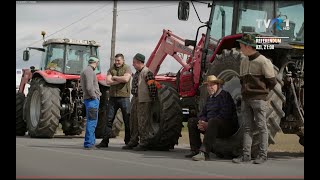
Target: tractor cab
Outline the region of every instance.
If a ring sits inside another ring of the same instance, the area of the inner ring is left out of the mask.
[[[214,13],[212,13],[210,19],[212,19],[212,26],[209,35],[217,39],[223,38],[224,36],[242,33],[255,32],[263,35],[283,37],[283,41],[304,40],[304,36],[303,32],[304,26],[304,1],[217,1],[215,6]]]
[[[65,74],[76,75],[80,75],[81,71],[87,66],[90,55],[94,55],[98,56],[98,49],[99,45],[94,41],[82,40],[68,39],[50,39],[43,42],[43,48],[35,48],[29,47],[29,49],[34,49],[39,50],[43,52],[41,60],[40,70],[50,70],[58,72]],[[29,55],[29,51],[25,49],[24,54],[24,60],[28,60]],[[95,70],[97,74],[101,72],[99,65]]]
[[[208,27],[206,33],[206,41],[203,49],[208,49],[208,51],[204,51],[208,56],[212,56],[213,52],[221,41],[224,40],[223,47],[219,47],[219,49],[230,49],[238,45],[235,40],[241,36],[226,37],[226,36],[244,33],[257,33],[263,36],[267,36],[280,37],[282,43],[291,43],[300,44],[304,42],[304,1],[215,1],[207,6],[211,8],[210,16],[207,22],[201,22],[205,24],[199,27],[198,30],[203,27]],[[189,15],[190,7],[189,2],[185,1],[180,1],[178,11],[178,18],[181,20],[187,20]]]

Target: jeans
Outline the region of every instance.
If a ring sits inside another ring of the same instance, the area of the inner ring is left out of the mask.
[[[244,124],[243,148],[243,154],[251,156],[251,149],[253,138],[253,132],[257,130],[258,130],[259,135],[258,139],[259,143],[259,156],[266,157],[267,157],[268,139],[268,131],[266,122],[267,122],[266,116],[267,106],[267,102],[263,100],[245,100],[242,104],[242,116]]]
[[[107,113],[107,121],[106,125],[104,129],[104,133],[103,138],[107,144],[108,142],[109,144],[109,139],[112,133],[112,128],[114,119],[119,108],[121,109],[122,114],[125,127],[125,135],[124,142],[127,144],[130,140],[130,127],[129,123],[130,105],[130,98],[128,97],[110,97],[109,100],[108,108]]]
[[[97,125],[98,119],[99,100],[97,99],[85,99],[84,101],[86,109],[86,129],[84,143],[84,147],[90,147],[94,145],[95,143],[95,130]]]

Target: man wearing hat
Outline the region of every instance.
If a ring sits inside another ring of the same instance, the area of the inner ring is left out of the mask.
[[[124,55],[118,52],[115,57],[114,65],[108,70],[106,78],[106,82],[110,87],[109,93],[110,97],[108,102],[107,121],[103,134],[103,140],[95,147],[100,148],[104,148],[108,147],[109,139],[112,135],[112,128],[115,116],[119,108],[121,111],[124,123],[125,130],[125,134],[124,141],[126,145],[129,142],[130,138],[129,116],[130,112],[130,81],[132,73],[131,68],[124,61]]]
[[[95,129],[97,125],[98,117],[99,101],[101,94],[99,87],[98,82],[95,71],[96,67],[98,66],[99,60],[97,56],[91,55],[89,58],[88,62],[88,66],[81,72],[80,77],[80,81],[81,87],[83,91],[83,97],[86,109],[86,127],[84,143],[84,148],[90,150],[90,149],[94,148],[95,142]]]
[[[131,92],[133,96],[131,102],[132,102],[130,119],[131,137],[130,142],[125,146],[121,148],[126,149],[132,149],[138,151],[143,151],[147,150],[148,143],[147,140],[152,137],[153,131],[151,125],[152,117],[151,110],[152,102],[156,101],[158,97],[158,92],[153,73],[144,65],[145,60],[145,56],[137,52],[133,59],[133,65],[136,70],[136,72],[133,77],[132,83],[132,87]],[[138,141],[140,137],[140,142]]]
[[[224,138],[228,137],[232,135],[237,131],[238,127],[238,121],[235,104],[232,97],[229,92],[222,89],[222,86],[225,82],[213,75],[209,75],[206,80],[203,84],[207,86],[207,90],[209,95],[203,108],[198,118],[191,118],[188,120],[189,142],[190,140],[191,153],[185,156],[197,161],[205,160],[209,160],[209,155],[214,145],[217,138]],[[204,139],[202,144],[200,137],[200,133],[204,134]]]
[[[240,78],[242,98],[241,107],[241,111],[244,124],[243,147],[243,154],[237,158],[232,159],[234,163],[246,163],[251,162],[251,147],[254,142],[252,142],[253,132],[258,130],[259,134],[259,152],[258,156],[253,163],[260,164],[267,160],[268,136],[266,113],[269,105],[266,100],[267,96],[276,84],[276,80],[273,65],[271,61],[261,54],[255,49],[256,45],[256,34],[244,34],[241,39],[237,40],[240,44],[240,49],[242,53],[249,57],[241,61],[240,70]]]

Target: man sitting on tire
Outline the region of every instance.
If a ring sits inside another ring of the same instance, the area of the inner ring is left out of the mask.
[[[239,126],[238,121],[235,104],[232,97],[229,92],[225,91],[221,87],[225,82],[213,75],[209,75],[204,83],[207,87],[208,93],[209,95],[206,101],[206,103],[199,117],[200,118],[190,118],[188,121],[188,126],[190,145],[191,149],[191,153],[185,156],[186,157],[191,158],[196,161],[205,160],[209,160],[209,154],[215,144],[216,138],[225,138],[230,136],[234,134],[237,130]],[[204,139],[202,144],[200,137],[200,133],[204,133]]]

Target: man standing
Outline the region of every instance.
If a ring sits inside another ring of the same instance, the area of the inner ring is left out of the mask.
[[[99,87],[97,78],[95,72],[94,72],[97,66],[98,66],[99,60],[96,56],[92,55],[91,57],[90,55],[88,62],[88,66],[81,72],[80,77],[80,82],[83,92],[83,97],[86,109],[86,129],[84,143],[84,148],[89,150],[90,149],[94,148],[95,140],[95,129],[97,125],[98,117],[99,101],[101,94]]]
[[[241,102],[242,110],[242,116],[244,124],[243,147],[243,154],[237,158],[231,160],[235,163],[240,163],[242,162],[246,163],[251,161],[251,151],[253,132],[257,129],[259,133],[259,152],[258,156],[253,163],[258,164],[264,163],[267,159],[268,137],[267,121],[266,116],[266,112],[268,108],[268,104],[266,98],[269,92],[273,89],[276,84],[276,80],[272,62],[264,56],[262,55],[255,49],[256,45],[256,35],[252,34],[244,34],[242,38],[236,41],[240,42],[240,51],[249,58],[241,61],[240,70],[240,82],[242,86],[241,90],[242,96],[242,104]]]
[[[138,151],[143,151],[147,150],[148,143],[147,140],[153,136],[153,130],[151,126],[151,122],[152,118],[151,111],[152,102],[158,98],[158,93],[156,84],[155,79],[152,72],[144,65],[145,60],[145,56],[137,52],[133,59],[133,65],[136,70],[136,72],[133,77],[131,94],[133,95],[132,101],[131,116],[131,130],[132,130],[130,142],[125,146],[121,148],[126,149],[132,149]],[[140,142],[138,146],[139,137],[140,137]]]
[[[108,105],[107,122],[104,131],[103,139],[97,147],[99,148],[104,147],[108,147],[109,139],[112,134],[112,127],[114,119],[118,110],[121,109],[125,127],[125,135],[124,140],[125,144],[128,144],[130,137],[129,117],[130,105],[130,80],[132,72],[129,66],[124,63],[124,58],[123,54],[115,54],[115,61],[114,66],[109,69],[107,73],[106,82],[110,87],[109,94],[110,96]]]
[[[216,138],[225,138],[230,136],[234,134],[239,128],[238,121],[235,104],[232,97],[229,92],[223,90],[221,86],[225,83],[223,80],[217,78],[213,75],[209,75],[206,82],[202,83],[207,85],[207,90],[209,95],[203,108],[201,113],[198,118],[190,118],[188,121],[188,127],[190,143],[191,153],[185,156],[187,157],[192,157],[192,159],[196,161],[205,160],[209,160],[209,154],[215,144]],[[205,134],[204,135],[203,143],[201,143],[200,134],[201,133]]]

